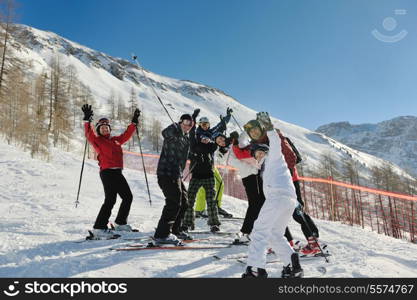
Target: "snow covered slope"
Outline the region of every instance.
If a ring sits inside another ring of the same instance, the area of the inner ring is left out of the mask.
[[[56,151],[50,163],[33,159],[27,154],[14,147],[7,145],[0,139],[0,211],[1,217],[0,228],[0,277],[239,277],[244,270],[244,265],[232,260],[213,260],[212,255],[223,256],[246,253],[247,246],[237,246],[225,249],[204,250],[119,252],[109,251],[110,247],[126,245],[129,241],[123,240],[75,242],[81,240],[91,228],[104,196],[96,162],[88,160],[85,167],[79,207],[74,206],[81,164],[82,155]],[[360,228],[324,221],[317,220],[320,231],[321,241],[328,244],[328,248],[332,255],[327,265],[321,257],[302,261],[306,277],[319,276],[317,267],[325,265],[328,277],[417,277],[417,245],[387,237]],[[154,176],[149,176],[153,205],[149,207],[143,172],[124,170],[134,196],[130,218],[130,224],[140,228],[142,232],[135,235],[148,236],[152,234],[160,216],[164,201]],[[223,202],[225,208],[237,216],[243,216],[247,206],[246,202],[226,196]],[[224,221],[221,227],[223,231],[238,232],[240,228],[240,221]],[[282,265],[278,262],[268,265],[268,271],[272,277],[279,277]],[[296,239],[304,241],[298,225],[292,221],[291,228]],[[201,219],[197,224],[197,230],[207,230],[207,226]],[[212,237],[214,241],[231,241],[231,237]],[[119,201],[111,218],[114,220]]]
[[[348,122],[340,122],[328,124],[319,127],[317,131],[335,139],[355,149],[381,158],[395,163],[415,176],[417,175],[417,117],[413,116],[402,116],[375,124],[367,124],[353,125]]]
[[[132,87],[138,96],[139,105],[147,116],[152,116],[159,119],[164,127],[170,123],[168,116],[164,113],[151,88],[136,65],[126,60],[110,56],[70,41],[51,32],[47,32],[23,25],[18,25],[12,43],[17,55],[33,62],[34,75],[48,69],[51,58],[58,56],[61,62],[66,65],[73,65],[83,83],[91,88],[94,97],[100,106],[94,110],[99,110],[99,115],[108,113],[107,100],[112,91],[123,99],[128,99]],[[187,80],[173,79],[144,70],[158,94],[166,105],[174,120],[178,120],[181,114],[190,113],[196,108],[201,108],[201,116],[207,116],[214,125],[219,121],[219,114],[225,114],[227,107],[232,107],[238,122],[242,125],[257,115],[255,111],[241,104],[232,97],[217,89]],[[365,178],[369,173],[369,168],[373,166],[380,166],[383,161],[370,155],[352,149],[321,134],[278,119],[273,119],[276,126],[292,139],[303,156],[305,165],[309,168],[317,166],[321,154],[331,152],[337,160],[357,160],[362,166],[360,171]],[[228,133],[239,128],[232,120],[228,128]],[[82,132],[79,136],[79,146],[82,147]],[[401,168],[395,167],[396,173],[403,174]]]

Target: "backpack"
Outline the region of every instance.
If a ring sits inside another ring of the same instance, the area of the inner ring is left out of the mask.
[[[302,160],[302,158],[299,152],[295,146],[292,142],[287,136],[286,139],[291,147],[293,151],[296,155],[297,158],[296,163],[297,164],[301,162]]]

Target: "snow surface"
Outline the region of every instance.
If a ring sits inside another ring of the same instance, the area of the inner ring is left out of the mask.
[[[79,208],[74,207],[81,166],[82,155],[55,151],[50,163],[30,158],[29,154],[6,144],[0,140],[0,212],[2,216],[0,223],[0,277],[206,277],[239,277],[246,267],[234,260],[213,260],[212,255],[223,256],[246,253],[247,246],[236,246],[226,249],[202,250],[117,252],[108,250],[111,247],[122,246],[132,242],[124,240],[74,242],[83,239],[92,225],[104,198],[96,161],[87,160],[85,166]],[[417,277],[417,245],[377,234],[360,228],[327,221],[317,220],[322,242],[328,244],[328,249],[332,254],[327,265],[322,257],[301,261],[307,277],[320,276],[316,268],[322,266],[327,268],[326,277]],[[143,231],[134,236],[147,236],[152,235],[159,219],[164,201],[154,175],[148,175],[153,204],[149,206],[143,172],[125,170],[124,172],[134,195],[129,222]],[[247,206],[246,202],[230,197],[224,197],[224,208],[239,216],[243,216]],[[239,232],[241,221],[224,221],[221,227],[224,232]],[[282,266],[278,263],[268,264],[268,271],[271,277],[279,277]],[[290,227],[296,239],[304,240],[298,224],[292,221]],[[197,230],[208,230],[207,225],[200,219],[197,223]],[[232,237],[211,237],[215,241],[230,241]],[[115,217],[120,201],[117,201],[111,221]]]

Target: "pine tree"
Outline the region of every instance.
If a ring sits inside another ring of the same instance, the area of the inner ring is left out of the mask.
[[[159,149],[161,145],[161,134],[162,127],[161,123],[158,119],[154,119],[152,125],[152,131],[151,138],[152,142],[153,150],[159,152]]]
[[[4,75],[6,72],[6,63],[8,59],[9,36],[13,30],[13,21],[15,18],[15,11],[16,5],[14,0],[0,0],[0,22],[2,33],[2,41],[1,46],[2,54],[1,52],[0,75],[0,98],[1,96],[4,79]]]
[[[109,117],[111,120],[115,120],[116,119],[117,109],[116,100],[116,96],[114,90],[111,90],[109,97],[107,101],[110,108],[110,113]]]

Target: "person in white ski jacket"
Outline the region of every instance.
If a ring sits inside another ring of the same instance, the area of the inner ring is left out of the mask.
[[[266,130],[269,141],[269,152],[265,161],[265,168],[263,174],[263,181],[264,191],[266,199],[262,207],[251,234],[251,242],[249,246],[246,272],[242,276],[243,278],[254,277],[267,277],[266,266],[266,255],[268,247],[272,246],[273,250],[277,253],[284,265],[281,277],[303,277],[303,271],[300,266],[298,254],[294,252],[292,248],[284,237],[284,233],[294,210],[297,204],[296,194],[291,175],[281,150],[281,140],[274,128],[270,119],[268,113],[261,112],[257,114],[257,119]]]
[[[234,241],[235,244],[244,244],[249,243],[250,239],[249,235],[252,231],[253,225],[265,200],[265,197],[263,191],[263,182],[260,173],[262,165],[262,162],[258,162],[254,157],[239,157],[244,153],[251,152],[248,149],[249,145],[249,138],[245,131],[239,135],[237,132],[232,132],[230,136],[232,144],[228,154],[228,164],[237,169],[242,181],[246,194],[248,202],[248,206],[245,215],[240,231],[236,235]]]

